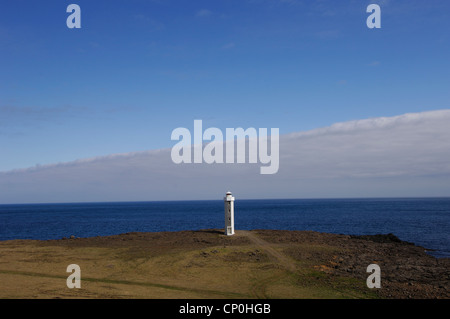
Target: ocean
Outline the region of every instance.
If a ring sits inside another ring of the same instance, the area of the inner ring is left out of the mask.
[[[393,233],[401,239],[434,250],[428,253],[438,258],[450,257],[450,198],[360,199],[292,199],[260,200],[241,200],[237,198],[235,204],[235,226],[237,230],[265,229],[304,230],[353,235]],[[58,239],[73,235],[77,237],[89,237],[119,234],[129,232],[151,232],[207,229],[224,227],[224,204],[222,200],[206,201],[123,202],[105,203],[32,204],[0,205],[0,240],[23,239]]]

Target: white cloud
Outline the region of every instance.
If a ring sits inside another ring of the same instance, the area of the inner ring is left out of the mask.
[[[197,17],[207,17],[212,15],[212,12],[210,10],[206,9],[201,9],[203,10],[199,10],[196,14]]]
[[[185,164],[177,165],[172,163],[169,149],[113,155],[0,173],[0,203],[27,202],[48,202],[162,200],[220,198],[225,190],[232,190],[239,198],[336,197],[406,196],[441,196],[450,194],[450,114],[450,110],[434,111],[337,123],[328,127],[280,136],[280,168],[277,175],[259,175],[260,164]]]
[[[228,43],[222,46],[222,49],[227,50],[227,49],[231,49],[235,47],[235,43],[234,43],[230,42],[232,43]]]

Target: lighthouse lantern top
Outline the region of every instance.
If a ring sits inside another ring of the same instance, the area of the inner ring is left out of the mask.
[[[226,197],[225,195],[224,200],[229,202],[230,201],[234,201],[235,199],[232,195],[232,194],[229,190],[226,194]]]

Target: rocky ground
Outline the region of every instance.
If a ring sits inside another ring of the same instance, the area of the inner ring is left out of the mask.
[[[320,268],[323,272],[340,275],[346,275],[365,280],[369,274],[365,272],[369,264],[378,264],[381,270],[382,288],[377,290],[380,296],[386,298],[450,298],[450,258],[444,258],[438,259],[426,253],[425,249],[410,243],[402,241],[392,234],[382,235],[352,236],[328,234],[309,232],[259,230],[258,234],[266,241],[274,243],[283,243],[287,244],[300,243],[307,245],[325,245],[342,249],[342,253],[312,252],[316,256],[311,256],[309,252],[298,248],[286,248],[286,253],[294,259],[301,260],[312,258],[322,260],[323,264]]]

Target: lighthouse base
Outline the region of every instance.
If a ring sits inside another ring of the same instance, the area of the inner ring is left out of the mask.
[[[235,234],[233,227],[229,226],[230,227],[226,227],[225,234],[225,235],[230,236]]]

